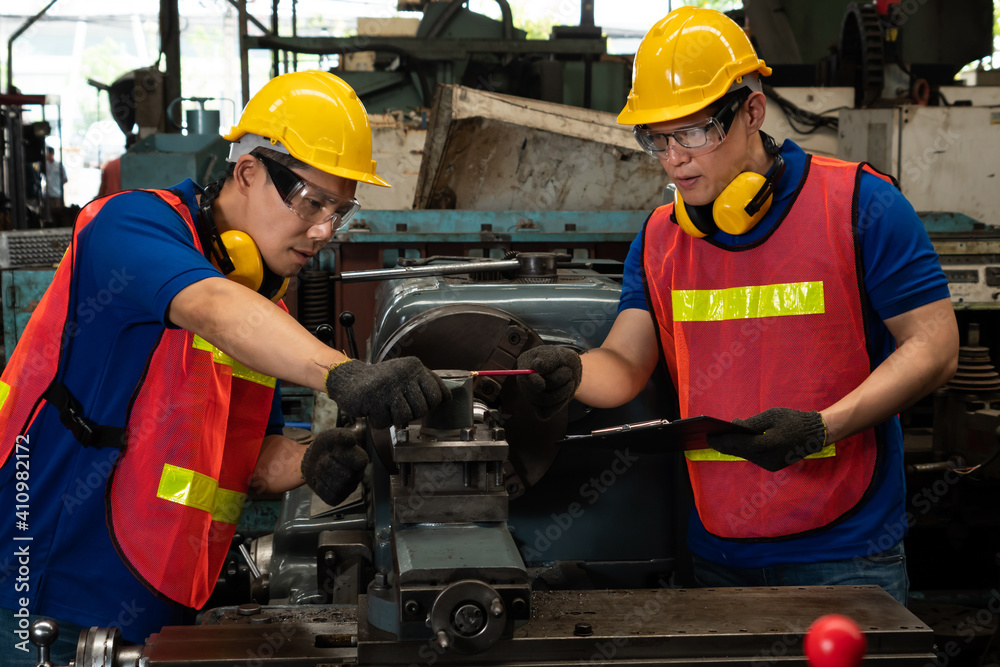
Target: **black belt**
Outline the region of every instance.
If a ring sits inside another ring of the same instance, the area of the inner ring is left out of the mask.
[[[82,406],[65,385],[54,380],[42,397],[59,411],[59,417],[61,422],[84,447],[95,447],[99,448],[112,447],[120,450],[124,449],[126,432],[125,428],[98,425],[84,416]]]

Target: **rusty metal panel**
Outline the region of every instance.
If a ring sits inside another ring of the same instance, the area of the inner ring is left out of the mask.
[[[658,161],[645,155],[632,139],[631,128],[617,124],[615,114],[497,94],[456,86],[441,86],[432,109],[414,208],[482,210],[603,210],[608,211],[650,209],[661,203],[666,177]]]

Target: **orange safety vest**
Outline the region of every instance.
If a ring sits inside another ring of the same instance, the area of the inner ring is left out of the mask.
[[[862,168],[888,180],[864,165],[810,155],[798,191],[784,216],[762,240],[746,246],[728,247],[687,235],[671,220],[673,204],[660,207],[648,219],[643,236],[643,269],[650,308],[664,357],[678,392],[681,417],[708,415],[728,420],[748,417],[776,405],[805,411],[825,409],[859,386],[873,370],[867,342],[866,301],[857,236],[857,189]],[[880,455],[874,429],[834,443],[781,471],[771,473],[743,459],[722,454],[704,444],[685,452],[697,510],[706,529],[719,538],[759,541],[786,539],[827,527],[850,516],[870,493]]]
[[[189,331],[165,328],[132,395],[124,427],[94,427],[99,431],[123,434],[122,449],[105,489],[107,524],[116,550],[136,577],[160,597],[197,610],[208,601],[222,567],[237,525],[266,429],[277,380],[248,369]],[[57,409],[50,388],[57,383],[63,340],[73,335],[76,324],[68,313],[77,258],[78,236],[111,197],[93,201],[80,212],[70,247],[0,378],[0,460],[7,461],[17,441],[43,409]],[[149,190],[176,210],[189,228],[195,248],[203,249],[187,205],[171,191]],[[97,445],[111,444],[106,438]]]

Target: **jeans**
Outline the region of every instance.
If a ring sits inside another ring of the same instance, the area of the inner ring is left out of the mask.
[[[909,586],[903,544],[901,542],[893,548],[871,556],[824,562],[783,565],[760,568],[733,568],[693,555],[694,576],[698,585],[702,587],[815,586],[842,585],[879,585],[902,604],[906,604]]]
[[[56,621],[59,629],[58,639],[51,645],[49,659],[52,664],[60,666],[68,665],[70,660],[75,660],[78,640],[81,632],[87,629],[78,625],[44,616],[29,615],[24,624],[20,622],[25,619],[15,618],[13,610],[0,608],[0,667],[35,667],[38,659],[38,648],[27,639],[27,629],[33,621],[45,618]],[[27,647],[27,651],[20,650]]]

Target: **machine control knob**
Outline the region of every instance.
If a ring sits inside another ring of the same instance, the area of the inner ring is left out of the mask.
[[[490,604],[490,614],[493,616],[498,618],[502,616],[504,612],[504,607],[501,599],[498,597],[492,600]]]
[[[476,580],[461,580],[452,583],[439,593],[435,599],[429,616],[431,632],[439,646],[468,654],[480,653],[493,646],[503,633],[508,620],[508,615],[496,590],[484,582]],[[442,632],[447,640],[447,646],[441,645]],[[498,608],[501,612],[499,616],[494,613]]]
[[[57,639],[59,635],[59,629],[57,625],[54,621],[47,619],[41,619],[33,622],[30,627],[29,632],[29,639],[38,649],[38,659],[35,667],[50,667],[52,663],[50,661],[50,647]]]

